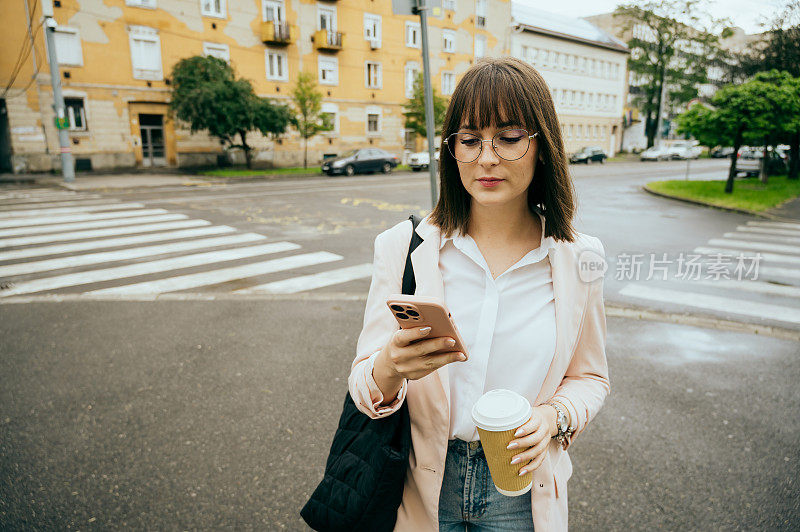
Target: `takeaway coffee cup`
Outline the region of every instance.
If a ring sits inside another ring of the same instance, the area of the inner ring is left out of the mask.
[[[514,437],[515,430],[531,418],[532,408],[528,400],[514,391],[503,389],[497,389],[485,393],[473,406],[472,417],[477,429],[491,475],[496,488],[502,494],[509,496],[518,496],[528,492],[531,488],[534,474],[530,472],[520,477],[518,473],[524,463],[510,464],[512,457],[525,449],[519,448],[510,450],[506,447]]]

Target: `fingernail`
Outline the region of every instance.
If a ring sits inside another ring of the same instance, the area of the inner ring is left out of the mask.
[[[524,429],[520,428],[515,432],[514,436],[517,437],[518,437],[523,434],[523,430]]]
[[[520,461],[520,457],[519,456],[515,456],[511,461],[511,462],[509,463],[514,464]]]
[[[528,472],[524,469],[521,469],[519,473],[519,476],[522,476],[526,474]]]
[[[518,443],[516,442],[511,442],[507,447],[507,449],[512,449],[518,447]]]
[[[452,339],[448,339],[446,343],[450,346],[454,346],[455,344],[455,340],[451,338]]]
[[[424,335],[427,334],[431,331],[431,327],[423,327],[425,328],[420,329],[420,333]]]
[[[465,361],[467,357],[462,353],[459,353],[459,358],[461,361]]]

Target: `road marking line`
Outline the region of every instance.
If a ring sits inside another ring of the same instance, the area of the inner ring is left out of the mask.
[[[173,277],[157,280],[92,291],[88,292],[94,294],[131,294],[171,292],[212,285],[287,270],[340,260],[344,257],[335,254],[323,251],[292,256],[256,263]]]
[[[366,277],[372,277],[372,263],[358,265],[277,281],[234,291],[238,293],[245,293],[249,294],[256,293],[287,294],[300,292],[342,283]]]
[[[800,231],[782,229],[763,227],[755,227],[739,226],[737,228],[737,232],[742,232],[762,234],[778,235],[800,237]]]
[[[121,203],[117,204],[109,204],[92,206],[64,208],[44,209],[21,210],[10,212],[0,212],[0,218],[4,219],[19,218],[24,218],[32,216],[59,214],[100,211],[109,210],[117,210],[139,208],[145,207],[142,203]]]
[[[128,211],[122,211],[103,213],[71,214],[59,215],[47,217],[38,217],[30,219],[8,220],[0,220],[0,228],[5,228],[44,225],[59,223],[112,219],[157,214],[166,214],[171,212],[160,208],[154,209],[139,209]]]
[[[4,252],[0,257],[4,260],[11,260],[68,253],[129,245],[207,236],[236,232],[235,228],[227,226],[206,226],[193,229],[155,233],[126,237],[92,240],[83,242],[26,248]]]
[[[726,239],[709,239],[708,244],[712,246],[725,247],[731,247],[747,249],[757,251],[761,251],[781,253],[785,253],[800,254],[800,246],[794,246],[766,243],[759,242],[757,243],[747,241]]]
[[[800,287],[776,284],[762,281],[742,280],[720,280],[716,281],[707,280],[689,281],[711,287],[731,289],[784,297],[800,298]]]
[[[742,251],[733,249],[699,247],[694,249],[694,252],[707,255],[717,254],[730,255],[735,259],[740,256],[748,258],[756,258],[757,255],[760,255],[763,261],[778,262],[785,262],[797,264],[800,264],[800,256],[796,256],[759,252]]]
[[[0,230],[0,237],[6,237],[39,234],[50,233],[58,233],[70,231],[123,226],[144,223],[150,223],[183,219],[187,219],[188,216],[181,214],[164,214],[162,215],[146,216],[127,218],[122,218],[107,220],[101,220],[89,222],[79,222],[25,227]]]
[[[782,229],[787,229],[800,230],[800,223],[776,222],[749,221],[748,221],[747,224],[748,226],[759,227],[772,227]]]
[[[139,247],[52,259],[0,266],[0,277],[8,277],[18,275],[25,275],[47,271],[86,266],[111,262],[135,259],[170,253],[182,252],[228,245],[248,243],[260,240],[266,240],[265,236],[253,233],[240,234],[178,242],[174,243]]]
[[[43,203],[66,200],[78,201],[94,199],[102,199],[103,197],[98,194],[86,194],[88,195],[76,196],[70,198],[62,196],[57,196],[37,198],[0,198],[0,207],[19,205],[39,206]]]
[[[761,266],[759,269],[759,275],[783,277],[796,279],[800,279],[800,270],[796,269],[785,268],[775,267]]]
[[[724,233],[723,237],[736,240],[742,239],[746,240],[751,239],[755,241],[762,242],[762,241],[783,243],[790,244],[800,244],[800,233],[797,233],[799,237],[779,236],[774,236],[770,234],[756,233],[743,233],[737,232],[735,233]]]
[[[207,266],[213,263],[247,258],[272,253],[276,253],[298,249],[299,245],[288,242],[275,242],[266,244],[227,250],[215,251],[145,262],[135,264],[63,275],[21,282],[5,290],[0,290],[0,297],[6,297],[26,293],[31,293],[120,279],[198,266]]]
[[[716,311],[752,317],[763,318],[795,324],[800,324],[800,309],[751,301],[718,296],[650,287],[637,283],[630,283],[620,290],[620,294],[630,297]]]
[[[90,199],[81,199],[83,198],[70,201],[59,201],[55,202],[51,201],[45,202],[38,202],[34,204],[27,203],[23,204],[0,204],[0,212],[5,212],[12,213],[19,210],[28,210],[32,207],[36,207],[38,209],[61,207],[80,206],[90,206],[102,204],[108,204],[108,198]]]
[[[90,230],[72,233],[61,233],[22,237],[0,240],[0,248],[7,247],[46,243],[61,241],[75,240],[117,235],[141,233],[171,229],[175,229],[200,226],[205,225],[211,225],[210,221],[195,219],[190,219],[171,222],[167,222],[120,227],[106,229]],[[0,260],[2,260],[2,255],[0,255]]]

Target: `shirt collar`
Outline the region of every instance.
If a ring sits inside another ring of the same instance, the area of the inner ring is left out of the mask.
[[[545,218],[540,207],[538,205],[534,207],[534,211],[539,217],[541,222],[542,232],[539,250],[540,253],[546,253],[552,247],[554,242],[552,237],[545,237]],[[448,237],[442,236],[440,242],[440,251],[448,241],[452,239],[454,245],[458,248],[463,250],[465,247],[465,242],[467,239],[468,235],[462,234],[459,229],[455,229],[452,235]]]

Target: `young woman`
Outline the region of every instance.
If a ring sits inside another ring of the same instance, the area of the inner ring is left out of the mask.
[[[408,219],[376,236],[374,247],[374,270],[348,390],[359,409],[372,418],[390,416],[407,400],[412,426],[412,446],[396,531],[459,530],[567,530],[567,482],[573,467],[566,449],[599,410],[609,392],[602,279],[588,280],[578,268],[588,255],[602,262],[603,246],[597,238],[574,231],[575,198],[555,109],[546,83],[531,66],[514,58],[482,59],[465,73],[450,101],[443,128],[440,162],[440,197],[434,209],[415,229],[424,240],[412,254],[417,295],[435,296],[445,302],[467,346],[469,359],[456,352],[428,355],[449,345],[446,338],[427,338],[421,328],[401,330],[385,303],[387,295],[401,292],[401,280],[412,229]],[[520,473],[534,472],[531,492],[514,498],[502,495],[494,487],[471,415],[472,405],[486,390],[508,388],[525,396],[535,408],[515,440]]]

